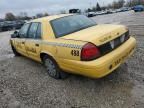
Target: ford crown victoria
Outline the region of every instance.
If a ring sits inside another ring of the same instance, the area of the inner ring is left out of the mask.
[[[104,24],[98,25],[92,20],[82,15],[57,15],[53,16],[50,16],[38,19],[36,19],[25,24],[19,31],[15,31],[12,35],[10,40],[11,46],[13,51],[16,56],[21,55],[25,56],[44,64],[47,70],[48,74],[52,77],[58,79],[67,77],[67,73],[72,73],[86,76],[94,78],[100,78],[105,76],[109,74],[119,67],[123,63],[126,61],[129,56],[133,54],[136,45],[136,41],[133,37],[129,35],[129,31],[128,28],[122,25],[118,25]]]

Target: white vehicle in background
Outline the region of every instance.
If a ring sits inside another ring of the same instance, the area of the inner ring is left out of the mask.
[[[113,13],[117,13],[117,11],[115,10],[110,11]]]
[[[131,9],[127,7],[123,7],[121,8],[116,10],[116,12],[123,12],[131,10]]]
[[[100,11],[96,12],[96,15],[102,15],[106,14],[106,11]]]
[[[116,13],[121,12],[121,9],[116,9]]]
[[[96,13],[94,12],[89,12],[88,11],[87,16],[90,17],[96,16]]]
[[[106,9],[106,14],[112,14],[112,12],[113,14],[112,9],[108,9],[107,11]]]

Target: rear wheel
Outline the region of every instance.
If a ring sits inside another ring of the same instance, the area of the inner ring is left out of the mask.
[[[50,77],[51,75],[52,78],[59,79],[64,79],[68,77],[68,74],[64,72],[61,71],[59,67],[55,61],[55,59],[54,61],[51,57],[47,56],[44,56],[43,59],[44,66],[45,66],[47,71]]]

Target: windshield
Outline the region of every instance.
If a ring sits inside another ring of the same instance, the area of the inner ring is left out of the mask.
[[[51,21],[51,24],[55,34],[56,38],[61,37],[67,35],[71,33],[73,33],[86,28],[96,25],[96,21],[95,23],[94,21],[90,19],[85,16],[81,15],[70,15],[72,16],[68,16],[57,19]]]

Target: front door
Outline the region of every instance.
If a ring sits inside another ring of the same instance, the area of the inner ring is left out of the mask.
[[[16,38],[15,41],[16,50],[21,54],[27,56],[28,55],[26,51],[25,45],[27,34],[30,24],[28,23],[26,24],[20,29],[19,34],[19,38]]]

